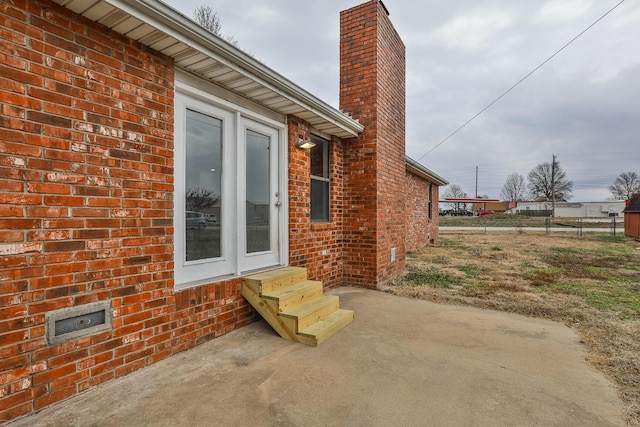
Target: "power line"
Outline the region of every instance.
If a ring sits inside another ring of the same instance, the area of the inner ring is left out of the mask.
[[[621,5],[626,0],[622,0],[615,5],[591,24],[550,56],[508,89],[492,101],[481,110],[456,129],[450,134],[417,159],[415,161],[419,161],[451,138],[470,123],[500,100],[527,79],[571,44],[594,26]]]

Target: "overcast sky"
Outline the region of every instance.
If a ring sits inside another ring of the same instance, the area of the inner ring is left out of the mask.
[[[508,174],[518,172],[525,176],[539,163],[551,161],[553,153],[574,184],[574,201],[599,201],[610,197],[608,187],[622,171],[640,172],[640,3],[636,0],[627,0],[552,60],[449,140],[427,155],[423,155],[609,10],[621,0],[459,0],[453,1],[431,0],[413,1],[385,0],[391,19],[406,45],[407,71],[407,154],[454,184],[458,184],[471,196],[475,195],[475,169],[479,169],[478,194],[497,198]],[[219,13],[223,33],[234,36],[239,46],[276,71],[333,106],[338,107],[339,73],[339,11],[364,2],[360,0],[164,0],[190,18],[198,5],[207,4]]]

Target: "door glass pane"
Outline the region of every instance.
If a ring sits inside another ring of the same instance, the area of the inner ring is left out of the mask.
[[[270,250],[270,156],[269,152],[270,144],[270,137],[247,129],[246,134],[246,247],[247,253],[261,252]]]
[[[222,165],[222,121],[195,111],[187,110],[186,119],[186,168],[185,209],[186,261],[202,260],[221,256],[221,187]]]

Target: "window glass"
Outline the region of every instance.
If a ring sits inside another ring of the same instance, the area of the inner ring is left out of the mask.
[[[311,182],[311,221],[329,221],[329,182],[324,182],[324,181],[312,179]]]
[[[186,110],[186,150],[185,215],[186,261],[191,261],[221,257],[221,236],[220,229],[223,219],[221,215],[222,139],[222,120],[191,110]]]
[[[270,250],[270,157],[269,153],[270,145],[270,137],[250,130],[246,130],[246,253],[252,253]]]
[[[432,208],[432,183],[428,183],[428,218],[431,219],[432,219],[433,215]]]
[[[312,134],[311,139],[316,145],[310,151],[311,187],[311,204],[311,221],[325,222],[329,221],[330,180],[329,171],[329,141]]]
[[[314,143],[317,144],[310,151],[311,175],[316,178],[329,178],[328,167],[328,141],[317,138],[312,138]]]

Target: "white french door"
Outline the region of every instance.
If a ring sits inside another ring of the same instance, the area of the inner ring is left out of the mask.
[[[186,287],[216,279],[281,265],[286,258],[287,249],[286,194],[287,190],[286,125],[256,114],[177,82],[175,132],[176,143],[175,150],[176,172],[174,197],[175,261],[175,278],[177,288]]]
[[[238,174],[239,194],[239,227],[240,269],[244,272],[280,264],[280,249],[279,240],[281,219],[280,214],[281,198],[279,180],[279,130],[245,118],[241,118],[239,132],[241,136],[238,147],[241,166]]]

